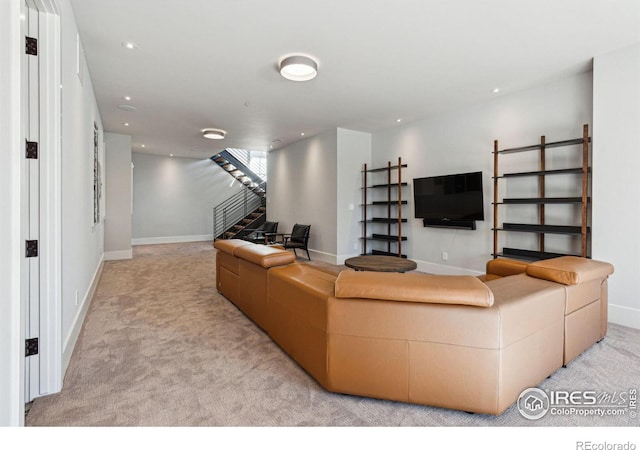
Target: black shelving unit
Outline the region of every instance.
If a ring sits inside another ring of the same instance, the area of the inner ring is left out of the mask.
[[[544,135],[538,144],[500,150],[496,139],[494,143],[494,197],[493,258],[506,257],[531,261],[556,257],[567,254],[545,251],[545,234],[555,234],[573,236],[580,239],[580,252],[576,256],[589,257],[591,231],[588,225],[589,212],[591,200],[588,194],[589,178],[591,171],[589,165],[589,138],[588,125],[584,124],[582,138],[573,139],[547,143]],[[538,196],[523,198],[499,198],[499,181],[505,179],[521,178],[522,177],[538,178]],[[532,171],[499,174],[499,159],[505,154],[539,151],[539,167]],[[571,146],[581,148],[581,167],[546,170],[546,150],[550,149]],[[580,222],[574,225],[555,225],[546,223],[545,208],[546,204],[567,205],[580,205]],[[538,209],[538,223],[500,223],[500,205],[504,207],[511,205],[535,205]],[[546,178],[550,176],[567,176],[579,176],[578,196],[550,197],[546,195]],[[499,236],[500,232],[515,232],[534,233],[538,235],[538,249],[520,249],[506,247],[499,251]]]
[[[363,233],[361,239],[363,243],[362,248],[362,255],[381,255],[407,257],[402,251],[402,243],[408,239],[402,235],[402,224],[407,223],[407,219],[403,217],[403,210],[408,201],[403,199],[403,188],[407,187],[408,183],[402,181],[402,169],[407,167],[399,157],[396,166],[389,161],[386,167],[370,168],[365,164],[362,172],[363,178],[363,202],[362,206],[363,216],[362,222]]]

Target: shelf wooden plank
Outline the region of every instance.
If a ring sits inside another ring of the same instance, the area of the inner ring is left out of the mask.
[[[580,256],[573,254],[556,253],[550,252],[543,252],[531,250],[524,249],[508,248],[503,248],[503,252],[495,254],[493,256],[510,258],[519,259],[527,261],[534,261],[553,258],[564,256]]]
[[[363,170],[362,172],[372,173],[376,172],[380,172],[397,169],[400,168],[406,168],[408,164],[403,164],[399,166],[397,165],[386,167],[382,167],[373,169],[369,169],[365,171]]]
[[[368,205],[397,205],[400,203],[403,205],[405,205],[409,203],[405,200],[404,200],[400,202],[396,201],[374,201],[370,204]]]
[[[360,188],[363,189],[380,188],[397,187],[398,185],[398,183],[389,183],[387,184],[378,184],[370,186],[369,186],[366,188]],[[409,185],[408,184],[407,182],[403,182],[399,184],[404,187]]]
[[[501,201],[496,204],[573,204],[575,203],[580,204],[582,201],[582,197],[547,197],[543,198],[505,198]],[[589,197],[586,201],[590,201]]]
[[[513,231],[524,232],[543,233],[556,234],[577,235],[581,235],[581,226],[549,225],[525,224],[507,223],[503,223],[502,228],[496,229],[499,231]],[[589,227],[587,227],[587,233],[590,233]]]
[[[570,174],[582,174],[582,167],[577,168],[572,168],[549,170],[534,171],[526,172],[510,173],[506,173],[500,176],[493,178],[507,178],[518,177],[541,176],[551,175]],[[590,167],[587,171],[590,172]]]
[[[390,224],[394,224],[398,223],[398,219],[396,218],[374,218],[364,221],[360,221],[360,223],[373,223]],[[408,219],[404,218],[400,219],[402,223],[406,223]]]
[[[545,149],[561,147],[569,146],[574,145],[583,145],[583,138],[576,138],[578,139],[573,139],[547,143],[544,146]],[[542,149],[542,144],[536,144],[534,145],[505,149],[497,151],[500,154],[504,154],[522,152],[537,150]],[[591,137],[587,140],[591,143]]]
[[[360,239],[372,240],[390,242],[395,242],[399,241],[398,236],[391,235],[377,234],[372,234],[371,236],[365,237],[367,238],[361,237]],[[402,241],[406,241],[408,237],[402,236],[400,240]]]

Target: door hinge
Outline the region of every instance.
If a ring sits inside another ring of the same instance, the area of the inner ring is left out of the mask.
[[[28,258],[33,257],[37,257],[38,255],[38,240],[26,240],[26,252],[25,256]]]
[[[37,355],[39,352],[39,340],[40,339],[36,338],[25,339],[25,355],[26,357],[34,355]]]
[[[38,142],[28,141],[26,141],[26,158],[29,159],[38,159]]]
[[[36,55],[37,57],[38,51],[38,41],[36,38],[32,38],[27,36],[26,38],[25,36],[26,46],[26,54],[29,55]]]

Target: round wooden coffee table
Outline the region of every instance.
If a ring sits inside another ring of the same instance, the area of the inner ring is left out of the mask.
[[[417,268],[417,264],[413,261],[408,259],[394,256],[374,255],[365,255],[346,259],[344,263],[346,266],[359,271],[395,272],[404,272],[414,270]]]

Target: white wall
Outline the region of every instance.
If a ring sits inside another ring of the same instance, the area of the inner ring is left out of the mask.
[[[133,152],[133,244],[213,240],[213,207],[242,189],[241,185],[226,172],[210,160],[160,156]]]
[[[610,262],[616,267],[609,283],[609,317],[610,321],[640,329],[640,237],[640,184],[638,180],[640,172],[640,43],[632,46],[594,58],[593,209],[593,257]]]
[[[540,135],[545,135],[548,141],[582,137],[582,124],[590,124],[592,115],[592,78],[590,72],[508,95],[500,95],[490,102],[430,117],[420,121],[399,126],[373,134],[372,166],[381,166],[400,157],[409,165],[402,175],[411,184],[412,178],[466,172],[483,171],[483,180],[485,221],[477,221],[477,229],[472,231],[423,227],[421,219],[414,219],[412,186],[410,193],[411,214],[406,232],[408,256],[418,262],[420,268],[433,272],[452,273],[483,273],[486,263],[491,257],[493,242],[492,228],[493,222],[492,196],[493,156],[493,141],[498,138],[501,148],[539,143]],[[442,252],[448,252],[448,261],[442,261]],[[524,166],[522,171],[535,170],[530,166]]]
[[[362,215],[360,207],[362,203],[362,170],[365,163],[370,164],[372,139],[371,134],[339,128],[337,132],[337,154],[336,163],[337,182],[336,203],[337,227],[336,235],[337,263],[342,264],[346,258],[360,254],[362,246],[360,238],[362,234]]]
[[[267,212],[268,220],[279,222],[278,232],[290,233],[295,223],[311,225],[309,247],[312,259],[318,259],[336,263],[337,210],[336,206],[337,192],[337,176],[336,172],[337,156],[337,130],[333,130],[298,142],[281,149],[271,151],[268,155],[268,177]]]
[[[21,45],[20,16],[21,0],[0,0],[0,63],[3,67],[0,71],[0,123],[3,127],[0,136],[0,209],[4,217],[0,221],[0,426],[13,426],[22,425],[24,418],[22,367],[23,363],[24,337],[21,301],[22,297],[20,285],[21,248],[20,219],[20,182],[22,147],[20,141],[20,94],[21,90],[20,71]]]
[[[103,130],[88,70],[85,65],[82,85],[76,68],[77,50],[77,28],[69,0],[60,0],[61,33],[62,87],[62,272],[62,316],[63,368],[66,368],[89,303],[93,295],[102,266],[104,234],[102,222],[93,225],[93,145],[94,122],[98,124],[100,132],[100,153],[101,165],[104,169]],[[103,201],[100,210],[105,211]]]
[[[105,228],[105,237],[104,248],[106,260],[121,259],[128,259],[132,257],[131,239],[132,235],[132,167],[131,136],[112,133],[105,133],[105,203],[106,207],[104,220]]]

